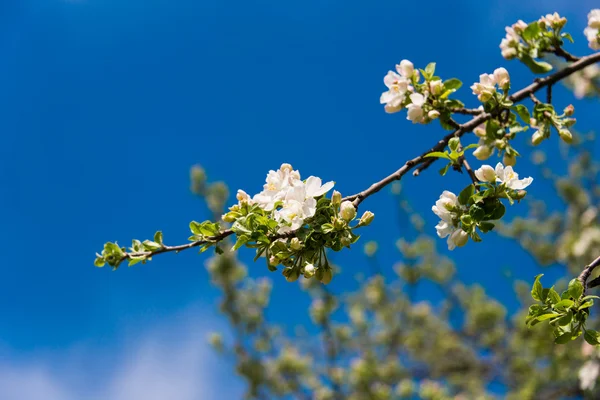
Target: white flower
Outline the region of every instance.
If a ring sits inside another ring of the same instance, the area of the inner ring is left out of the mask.
[[[473,94],[476,94],[481,102],[487,102],[493,95],[496,91],[495,87],[496,81],[494,75],[490,74],[480,74],[480,83],[474,83],[471,87]]]
[[[504,68],[501,67],[496,69],[493,74],[495,82],[499,85],[498,86],[504,89],[508,87],[510,83],[510,79],[508,71]]]
[[[588,26],[584,30],[584,34],[589,42],[588,45],[591,49],[596,50],[600,50],[600,40],[598,36],[599,32],[599,28],[592,28]]]
[[[600,29],[600,9],[594,9],[593,11],[592,9],[588,15],[588,27],[592,28],[593,29]]]
[[[449,237],[447,241],[448,246],[449,250],[453,250],[456,247],[461,247],[465,245],[468,241],[469,236],[468,235],[463,229],[456,229]]]
[[[458,206],[458,200],[457,196],[453,193],[449,191],[443,191],[440,197],[432,208],[433,212],[444,221],[448,222],[452,222],[455,214],[449,210]]]
[[[540,18],[540,21],[544,22],[547,26],[552,27],[562,27],[567,22],[566,18],[562,17],[556,12],[552,13],[554,14],[547,14],[547,15]]]
[[[580,384],[580,388],[583,390],[591,390],[595,387],[596,381],[600,372],[600,365],[597,361],[593,360],[589,360],[582,366],[578,373]]]
[[[304,277],[308,279],[309,278],[315,275],[316,269],[316,267],[312,264],[307,264],[304,268]]]
[[[272,211],[276,202],[282,200],[285,196],[287,189],[293,186],[300,181],[300,175],[298,171],[294,171],[290,164],[283,164],[278,171],[269,171],[263,191],[253,197],[253,201],[260,205],[259,206],[267,211]]]
[[[414,93],[410,95],[411,104],[408,105],[407,119],[412,121],[414,123],[419,123],[423,122],[424,111],[422,107],[425,103],[427,97],[419,93]]]
[[[407,92],[409,88],[409,81],[404,77],[390,70],[384,79],[384,84],[388,87],[388,91],[381,94],[380,103],[385,105],[385,111],[389,113],[394,113],[400,111]]]
[[[317,177],[311,176],[306,180],[305,187],[307,199],[309,197],[318,197],[324,194],[333,188],[335,182],[331,181],[321,185],[321,179]]]
[[[432,110],[428,112],[428,118],[432,120],[439,118],[440,114],[440,112],[436,110]]]
[[[437,80],[430,81],[429,84],[431,93],[436,96],[441,94],[443,90],[443,84],[441,80],[437,79]]]
[[[519,190],[524,189],[529,186],[533,182],[533,178],[529,177],[519,180],[519,175],[515,172],[511,166],[504,167],[502,163],[498,163],[495,168],[496,180],[498,182],[505,184],[507,188],[514,190]]]
[[[341,203],[340,210],[340,214],[341,218],[347,222],[351,221],[355,218],[356,214],[356,210],[354,206],[351,201],[345,201]]]
[[[414,67],[413,63],[408,60],[402,60],[396,67],[397,70],[399,74],[400,74],[404,77],[410,79],[412,76],[414,72]]]
[[[431,210],[442,220],[436,225],[436,230],[437,234],[440,238],[444,238],[448,236],[448,241],[447,241],[449,249],[452,250],[456,245],[452,238],[452,235],[457,229],[453,221],[457,214],[451,210],[458,206],[458,197],[453,193],[448,191],[444,191]]]
[[[521,40],[519,33],[524,31],[527,25],[524,21],[520,20],[514,24],[510,27],[505,28],[506,33],[506,37],[501,41],[500,46],[502,56],[506,59],[511,59],[517,56],[517,48]]]
[[[486,123],[484,122],[475,128],[473,131],[474,134],[479,137],[482,138],[486,137]]]
[[[252,204],[252,201],[249,195],[244,191],[240,189],[237,191],[236,198],[240,204],[241,203],[245,202],[246,203]]]
[[[495,170],[489,165],[483,165],[478,169],[474,171],[476,177],[482,182],[495,182],[496,178]]]

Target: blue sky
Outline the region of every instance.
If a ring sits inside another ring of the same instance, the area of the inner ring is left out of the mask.
[[[225,381],[234,399],[242,390],[227,361],[216,358],[203,342],[205,333],[226,327],[214,307],[218,292],[209,285],[202,257],[192,252],[158,257],[152,263],[114,272],[92,267],[94,255],[106,240],[127,244],[133,238],[145,239],[161,228],[169,245],[186,241],[189,220],[209,217],[188,189],[189,166],[201,162],[214,180],[224,180],[232,187],[258,192],[267,171],[289,161],[304,174],[335,180],[337,189],[348,195],[363,189],[434,143],[442,132],[437,126],[413,126],[402,114],[386,115],[378,102],[384,74],[404,57],[421,66],[436,60],[441,77],[458,77],[466,83],[459,96],[477,105],[467,86],[481,74],[505,65],[518,87],[532,79],[523,66],[502,60],[498,47],[506,25],[556,11],[567,17],[575,40],[574,53],[586,53],[582,30],[593,1],[523,1],[507,0],[454,2],[431,0],[425,9],[420,2],[305,1],[301,2],[162,0],[6,0],[0,3],[0,130],[3,140],[0,150],[0,213],[3,225],[0,235],[4,250],[0,268],[0,397],[13,399],[164,398],[168,391],[173,399],[219,398],[218,389]],[[502,277],[502,269],[511,265],[510,250],[527,263],[515,276],[529,280],[538,270],[515,245],[492,235],[483,244],[452,254],[463,266],[459,273],[468,282],[483,282],[492,294],[514,306],[510,281]],[[384,191],[364,204],[378,216],[364,238],[380,240],[382,264],[388,268],[399,258],[392,245],[402,231],[385,217],[394,213],[393,198]],[[432,170],[419,179],[407,178],[404,186],[414,204],[433,223],[429,210],[443,187],[458,191],[465,181],[454,177],[444,181]],[[275,280],[273,316],[290,325],[297,321],[286,319],[283,304],[305,307],[307,300],[260,264],[250,264],[254,276],[268,275]],[[331,286],[338,293],[349,288],[351,276],[367,264],[353,262],[361,247],[336,257],[347,273]],[[585,131],[595,128],[586,113],[597,105],[577,101],[578,128]],[[489,247],[506,249],[484,268],[468,262],[470,257],[483,257]],[[560,108],[575,100],[569,92],[559,88],[554,92]],[[533,185],[530,192],[540,198],[548,188]],[[524,162],[518,171],[525,176],[536,172]]]

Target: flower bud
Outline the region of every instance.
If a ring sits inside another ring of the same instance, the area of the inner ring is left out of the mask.
[[[561,139],[565,142],[569,144],[572,142],[573,138],[572,134],[571,133],[568,129],[560,129],[559,131],[559,135]]]
[[[486,132],[485,123],[483,123],[481,124],[473,130],[474,134],[479,137],[482,138],[486,137]]]
[[[489,146],[485,145],[479,145],[473,153],[474,156],[479,160],[484,160],[488,159],[491,155],[492,154],[492,150]]]
[[[432,110],[428,112],[428,117],[433,120],[438,118],[440,115],[439,111],[435,110]]]
[[[292,164],[287,163],[283,163],[280,168],[281,171],[284,172],[291,172],[293,169],[291,165]]]
[[[347,222],[349,222],[353,220],[356,216],[356,210],[354,206],[351,201],[344,201],[340,206],[340,214],[341,218]]]
[[[307,264],[304,268],[304,276],[307,280],[315,275],[317,269],[316,268],[313,264]]]
[[[402,60],[398,66],[397,64],[397,69],[400,74],[404,77],[407,78],[411,78],[413,74],[414,70],[414,66],[413,63],[408,60]]]
[[[457,150],[460,144],[460,139],[456,137],[454,137],[449,140],[448,145],[451,151],[453,151],[453,152]]]
[[[511,155],[509,155],[506,153],[505,152],[503,159],[503,164],[506,166],[514,166],[516,163],[516,157]]]
[[[530,126],[534,128],[537,127],[537,121],[538,123],[537,119],[533,118],[530,118]]]
[[[290,244],[290,248],[293,250],[297,251],[301,249],[302,247],[302,245],[299,239],[295,237],[291,239]]]
[[[270,256],[269,261],[269,265],[274,266],[276,266],[280,264],[280,262],[278,258],[274,256]]]
[[[334,206],[341,204],[341,200],[342,198],[341,193],[336,190],[334,190],[332,194],[331,201]]]
[[[482,182],[495,182],[496,178],[496,176],[494,168],[489,165],[484,165],[478,169],[474,171],[476,177]]]
[[[564,109],[564,114],[567,116],[572,116],[574,113],[574,107],[572,104],[568,106]]]
[[[240,203],[244,202],[248,202],[250,200],[250,196],[244,191],[240,189],[237,191],[236,198]]]
[[[505,92],[510,86],[510,79],[508,71],[504,68],[500,67],[502,68],[497,68],[494,72],[494,78],[499,87],[501,87]]]
[[[502,150],[503,149],[506,147],[506,141],[503,139],[496,139],[494,143],[495,147]]]
[[[234,214],[232,213],[222,214],[222,220],[225,222],[231,223],[235,222],[236,219]]]
[[[372,222],[374,218],[374,214],[373,213],[369,211],[365,211],[359,221],[359,225],[362,226],[368,226]]]
[[[345,236],[340,239],[341,244],[345,247],[347,247],[351,245],[351,238],[346,236]]]
[[[533,145],[536,146],[540,144],[544,139],[543,133],[538,130],[539,131],[534,132],[531,139]]]
[[[434,80],[429,83],[431,93],[435,96],[437,96],[441,94],[443,90],[443,85],[442,81],[438,79],[439,80]]]
[[[495,91],[485,90],[478,95],[478,100],[484,103],[488,101],[492,98]]]
[[[346,227],[347,226],[347,222],[340,218],[334,218],[333,221],[333,225],[335,229],[336,230],[340,230]]]
[[[514,200],[520,200],[524,198],[526,196],[527,192],[524,190],[517,190],[512,193],[511,196]]]
[[[465,245],[468,241],[469,238],[468,233],[461,229],[457,229],[452,233],[451,238],[451,239],[457,247],[461,247]]]
[[[522,20],[518,20],[515,24],[512,25],[513,30],[518,34],[522,33],[528,26],[528,24]]]

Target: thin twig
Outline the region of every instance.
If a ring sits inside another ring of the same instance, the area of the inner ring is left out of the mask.
[[[483,110],[479,109],[458,108],[457,108],[452,108],[451,111],[453,113],[467,115],[478,115],[484,112]]]
[[[552,52],[554,54],[559,57],[564,58],[566,61],[573,62],[580,60],[582,58],[573,55],[568,52],[561,47],[559,46],[555,48],[554,48]]]
[[[473,184],[477,185],[479,182],[474,172],[470,166],[468,162],[464,156],[462,156],[461,155],[460,160],[462,163],[462,164],[469,175],[473,183]]]

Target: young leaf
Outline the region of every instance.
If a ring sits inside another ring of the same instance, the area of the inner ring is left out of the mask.
[[[568,291],[571,297],[575,300],[579,300],[579,299],[582,295],[584,290],[583,286],[579,280],[580,279],[574,278],[569,283],[568,287]]]
[[[535,277],[535,280],[532,288],[531,293],[533,299],[542,302],[546,299],[543,299],[543,288],[540,279],[543,275],[544,274],[540,274]]]
[[[530,115],[529,111],[527,107],[521,104],[518,104],[511,108],[520,116],[520,117],[525,123],[529,124],[530,122]]]
[[[459,204],[466,205],[473,194],[474,194],[475,190],[475,186],[471,184],[461,191],[458,197]]]
[[[444,89],[448,91],[453,90],[457,90],[461,87],[463,83],[459,79],[455,78],[450,78],[444,82]]]
[[[584,334],[584,338],[586,342],[593,346],[600,345],[600,333],[594,330],[587,329]]]

